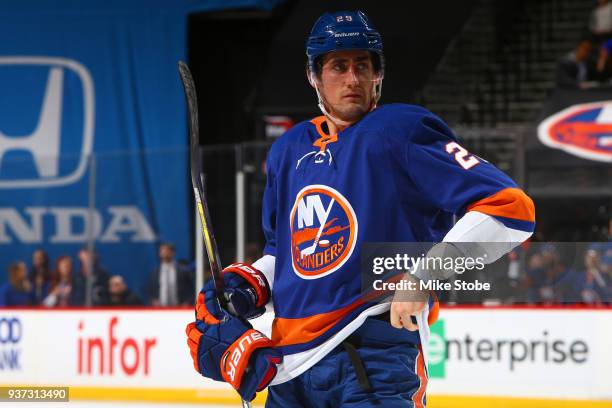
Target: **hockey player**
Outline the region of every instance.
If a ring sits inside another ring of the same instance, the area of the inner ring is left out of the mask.
[[[197,299],[197,321],[188,325],[187,334],[196,370],[208,377],[230,382],[245,399],[252,399],[256,392],[268,386],[267,408],[311,407],[424,407],[427,377],[423,353],[430,323],[437,317],[437,307],[426,294],[416,302],[375,303],[362,296],[360,273],[360,249],[365,242],[439,242],[431,252],[461,257],[461,242],[501,242],[501,249],[491,257],[496,259],[531,235],[535,223],[533,203],[512,180],[489,163],[465,150],[444,122],[422,107],[400,104],[378,106],[384,74],[383,46],[381,36],[362,12],[325,13],[315,24],[307,42],[307,77],[318,98],[318,105],[324,115],[294,126],[273,144],[267,159],[267,181],[263,205],[263,226],[267,242],[263,257],[252,265],[234,264],[224,270],[225,296],[229,298],[233,314],[222,311],[214,300],[213,284],[208,284]],[[271,300],[275,311],[271,340],[251,329],[244,319],[258,315]],[[414,279],[448,278],[452,270],[417,270]]]

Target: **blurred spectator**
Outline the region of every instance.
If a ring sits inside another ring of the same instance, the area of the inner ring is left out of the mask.
[[[568,267],[562,259],[560,254],[552,243],[543,247],[539,252],[532,255],[528,261],[527,272],[527,288],[528,302],[533,303],[554,304],[582,302],[582,296],[585,285],[585,278],[583,273],[577,272]]]
[[[540,288],[544,286],[545,282],[545,277],[544,262],[540,253],[536,253],[531,255],[527,263],[525,280],[525,284],[527,291],[527,299],[528,303],[535,303],[540,301]]]
[[[584,258],[585,268],[585,286],[582,292],[583,302],[591,304],[599,304],[611,301],[612,280],[610,276],[606,271],[607,267],[602,262],[600,253],[594,249],[589,249],[586,253]]]
[[[609,83],[610,79],[612,76],[612,40],[606,40],[601,46],[599,50],[599,54],[597,63],[596,67],[596,71],[597,79],[601,82]]]
[[[32,266],[29,275],[29,279],[33,287],[33,305],[39,305],[42,303],[49,293],[51,274],[49,265],[50,261],[47,253],[41,249],[35,250],[32,255]]]
[[[32,287],[27,278],[27,268],[25,262],[13,262],[8,269],[8,281],[1,286],[0,287],[0,306],[28,306],[32,304]]]
[[[596,8],[591,12],[589,24],[589,29],[598,43],[604,41],[612,36],[612,3],[608,0],[598,0]]]
[[[171,243],[167,242],[161,244],[159,248],[159,255],[160,265],[151,273],[148,288],[149,297],[153,306],[165,306],[192,305],[194,297],[194,290],[193,275],[188,267],[183,263],[175,261],[175,246]]]
[[[80,273],[75,276],[74,283],[74,299],[76,304],[81,305],[85,305],[86,301],[87,281],[90,277],[92,281],[92,299],[91,297],[92,306],[101,305],[108,296],[108,274],[105,269],[100,266],[97,254],[94,252],[92,256],[88,248],[82,248],[78,254],[80,269]]]
[[[73,263],[71,258],[67,255],[62,255],[56,259],[55,268],[51,274],[51,282],[49,290],[49,294],[43,301],[43,305],[49,307],[61,307],[81,305],[75,301],[73,274]]]
[[[109,278],[108,285],[108,296],[103,304],[106,306],[135,306],[142,305],[141,301],[127,286],[122,276],[118,275],[114,275]]]
[[[582,39],[574,50],[570,52],[560,59],[557,65],[557,72],[556,76],[557,86],[563,88],[574,88],[585,89],[593,86],[592,80],[597,79],[596,67],[594,63],[591,59],[592,43],[589,39]]]
[[[612,218],[609,223],[608,238],[608,242],[598,242],[591,244],[585,255],[585,261],[584,259],[587,285],[585,296],[592,298],[596,301],[604,303],[612,303]]]

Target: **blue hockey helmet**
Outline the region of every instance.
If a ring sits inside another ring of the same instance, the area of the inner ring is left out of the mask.
[[[383,45],[381,36],[366,15],[360,11],[339,11],[341,12],[325,13],[317,20],[312,29],[306,44],[306,52],[308,59],[308,69],[313,73],[317,72],[316,62],[318,57],[329,52],[344,50],[366,50],[371,52],[375,58],[374,64],[376,69],[382,73],[384,68]]]

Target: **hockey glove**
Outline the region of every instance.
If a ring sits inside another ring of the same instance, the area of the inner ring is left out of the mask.
[[[250,319],[260,316],[265,312],[265,306],[268,302],[270,298],[270,289],[266,278],[264,274],[249,264],[239,263],[234,263],[227,267],[223,270],[224,294],[228,302],[228,308],[231,313],[235,315]]]
[[[186,329],[187,339],[195,369],[203,376],[218,381],[226,381],[236,389],[243,399],[250,401],[254,399],[256,392],[263,390],[272,380],[276,374],[278,365],[282,360],[282,355],[274,348],[271,340],[261,333],[253,329],[249,323],[228,313],[220,308],[215,298],[213,285],[208,285],[199,293],[196,305],[196,321],[188,325]]]

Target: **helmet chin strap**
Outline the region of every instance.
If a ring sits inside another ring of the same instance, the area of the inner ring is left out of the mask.
[[[336,117],[326,110],[325,105],[325,101],[320,92],[317,85],[317,81],[314,73],[311,72],[308,78],[310,83],[314,88],[316,92],[318,100],[318,106],[322,113],[331,121],[338,126],[346,127],[352,125],[354,122],[345,121]],[[377,81],[373,81],[373,90],[374,98],[372,99],[368,113],[375,109],[379,100],[381,96],[382,86],[382,77]]]

